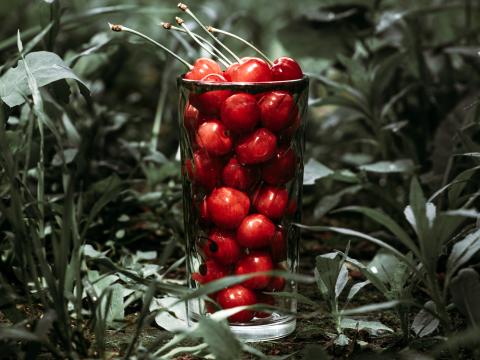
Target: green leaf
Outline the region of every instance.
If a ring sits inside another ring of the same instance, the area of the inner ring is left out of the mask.
[[[479,170],[480,170],[480,166],[476,166],[476,167],[463,171],[452,180],[450,188],[448,192],[448,199],[450,208],[458,207],[464,205],[459,202],[460,196],[469,182],[473,182],[471,179],[474,174]]]
[[[351,287],[347,297],[348,302],[349,301],[354,298],[357,293],[364,287],[372,283],[371,282],[370,280],[369,280],[365,280],[367,281],[360,282],[355,284]]]
[[[453,278],[450,285],[450,294],[451,292],[453,302],[460,312],[464,314],[470,321],[474,325],[480,325],[480,307],[478,306],[480,299],[480,277],[476,270],[470,268],[459,270],[458,275]]]
[[[404,245],[411,251],[418,256],[419,252],[418,247],[402,227],[395,222],[390,216],[381,211],[365,207],[359,206],[349,206],[337,210],[334,212],[350,211],[363,214],[370,218],[372,220],[384,226],[395,235],[400,242]]]
[[[108,297],[104,296],[101,301],[101,305],[103,314],[106,314],[105,321],[110,325],[117,321],[122,321],[124,318],[124,292],[125,288],[120,284],[114,284],[114,285],[105,289],[104,291],[111,291],[112,293],[109,305],[107,302]]]
[[[414,163],[409,159],[400,159],[402,160],[390,161],[382,161],[370,164],[363,165],[359,166],[359,169],[364,171],[378,173],[382,173],[386,174],[391,173],[412,173],[414,169]]]
[[[422,337],[427,336],[433,333],[438,327],[440,322],[438,318],[433,316],[431,312],[424,310],[426,309],[421,309],[415,317],[411,326],[412,329],[418,337]],[[430,300],[423,306],[436,313],[436,308],[434,302]]]
[[[427,215],[427,203],[422,189],[416,177],[413,177],[411,183],[410,188],[409,201],[413,219],[415,224],[414,228],[419,238],[420,243],[420,247],[423,251],[425,248],[430,226]]]
[[[348,272],[344,263],[344,257],[340,252],[318,255],[316,258],[315,279],[316,278],[318,287],[324,299],[332,303],[336,300],[345,287],[348,280]]]
[[[366,305],[351,309],[344,310],[341,312],[342,316],[348,316],[364,314],[374,312],[380,311],[389,310],[396,307],[401,304],[401,302],[396,300],[392,300],[394,301],[390,301],[379,303],[374,303]]]
[[[341,327],[345,329],[362,330],[366,330],[370,335],[377,336],[383,333],[388,332],[394,333],[394,330],[378,321],[374,321],[360,320],[349,318],[343,318],[341,321]]]
[[[236,360],[241,358],[242,354],[242,348],[240,343],[227,325],[223,322],[217,322],[209,318],[202,318],[199,322],[194,334],[203,338],[204,342],[208,344],[209,349],[216,359],[229,360]]]
[[[447,262],[447,272],[453,275],[458,269],[472,258],[480,249],[480,229],[479,229],[469,234],[462,240],[456,243],[453,247]]]
[[[403,283],[409,279],[404,276],[407,269],[405,264],[404,264],[395,256],[380,249],[368,265],[368,269],[384,282],[386,284],[390,284],[391,287],[402,288],[405,284]]]
[[[317,308],[318,304],[304,295],[294,292],[266,292],[264,293],[269,294],[274,297],[290,299],[294,299],[296,300],[300,303],[304,303]]]
[[[363,189],[363,185],[353,185],[355,186],[350,186],[335,193],[331,195],[327,195],[322,197],[319,202],[315,205],[314,212],[314,217],[317,219],[322,217],[336,207],[341,202],[343,197],[347,195],[353,195],[357,193]]]
[[[363,239],[367,240],[381,247],[387,251],[398,257],[403,262],[417,275],[421,276],[421,274],[411,259],[390,245],[379,239],[358,231],[346,228],[335,227],[327,226],[309,226],[300,224],[296,224],[298,227],[312,231],[330,231],[349,236],[357,237]]]
[[[334,171],[325,166],[314,159],[310,159],[305,166],[304,171],[304,176],[303,185],[314,185],[316,180],[333,175]]]
[[[83,94],[88,94],[89,91],[85,83],[83,83],[63,61],[59,56],[53,53],[44,51],[40,51],[30,53],[25,56],[25,60],[39,88],[62,79],[75,79],[79,84]],[[13,107],[25,103],[25,97],[31,94],[25,69],[24,61],[20,60],[17,66],[8,70],[0,79],[0,97],[8,106]]]

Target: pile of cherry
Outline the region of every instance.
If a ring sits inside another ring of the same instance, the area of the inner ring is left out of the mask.
[[[285,261],[288,246],[286,230],[281,224],[285,222],[286,215],[296,213],[295,199],[290,199],[286,185],[295,177],[298,159],[292,146],[295,133],[300,126],[301,118],[293,94],[280,89],[259,93],[253,84],[251,92],[233,91],[225,86],[201,93],[190,93],[184,112],[184,129],[187,133],[193,154],[182,165],[192,184],[193,194],[201,224],[197,247],[204,260],[198,271],[192,274],[192,279],[202,284],[233,274],[241,275],[280,269]],[[296,61],[287,57],[282,57],[272,62],[255,46],[233,34],[203,24],[185,4],[179,3],[178,8],[189,15],[208,35],[209,39],[192,32],[181,18],[175,18],[180,28],[167,23],[162,23],[163,29],[182,32],[187,35],[224,65],[225,71],[214,59],[198,58],[193,65],[168,48],[139,31],[117,24],[109,24],[112,31],[129,33],[141,37],[169,54],[186,67],[185,79],[207,83],[241,84],[297,80],[303,78],[303,72]],[[274,305],[274,298],[264,292],[281,291],[285,285],[285,279],[277,276],[256,275],[240,284],[226,288],[211,296],[223,309],[244,305],[263,304]],[[264,59],[253,57],[240,58],[215,36],[214,32],[226,35],[241,41],[260,54]],[[267,313],[244,310],[230,317],[230,322],[247,322],[256,317],[268,317]]]
[[[295,132],[300,125],[300,116],[294,97],[289,92],[277,90],[256,94],[232,91],[227,88],[190,95],[184,111],[184,123],[194,155],[185,161],[184,168],[191,182],[198,209],[198,215],[204,235],[198,235],[197,247],[205,261],[191,277],[201,285],[231,274],[240,275],[282,269],[281,262],[287,259],[286,229],[280,225],[285,215],[295,212],[296,204],[289,196],[286,184],[296,176],[297,157],[291,145]],[[208,59],[197,59],[194,68],[185,75],[186,79],[207,82],[258,82],[299,79],[304,75],[295,61],[289,58],[279,58],[271,68],[268,63],[258,58],[246,58],[223,71],[215,61]],[[238,285],[231,286],[216,293],[211,297],[224,309],[243,305],[262,304],[274,305],[274,297],[263,292],[283,291],[286,279],[278,276],[257,275]],[[244,310],[230,317],[230,322],[247,322],[256,317],[268,317],[269,313]],[[207,305],[211,312],[213,307]]]

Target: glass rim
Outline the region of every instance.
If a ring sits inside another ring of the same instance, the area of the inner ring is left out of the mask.
[[[195,91],[229,90],[235,90],[256,91],[254,92],[261,91],[275,90],[286,89],[296,91],[301,91],[307,87],[309,83],[309,77],[305,75],[300,79],[264,82],[206,82],[198,80],[193,80],[185,79],[183,74],[177,77],[177,84],[190,90]]]

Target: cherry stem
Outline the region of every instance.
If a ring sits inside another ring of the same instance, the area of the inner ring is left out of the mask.
[[[218,55],[214,52],[206,45],[198,39],[195,36],[188,28],[184,23],[184,22],[181,18],[177,17],[176,18],[177,24],[180,25],[187,34],[202,48],[206,51],[213,56],[218,58],[219,62],[221,62],[227,69],[231,64],[230,60],[227,62],[222,59],[224,58]]]
[[[188,70],[192,70],[193,69],[193,65],[189,63],[178,55],[163,45],[144,34],[135,30],[122,25],[108,23],[111,30],[116,32],[120,32],[122,31],[130,33],[138,36],[148,41],[165,51],[186,66]]]
[[[203,30],[207,32],[212,39],[225,50],[239,63],[241,62],[239,57],[208,30],[206,27],[195,15],[188,7],[188,6],[182,3],[179,3],[178,6],[179,8],[193,18],[193,19]]]
[[[191,31],[190,30],[191,35],[192,35],[198,40],[209,46],[216,54],[217,57],[221,56],[224,60],[226,62],[230,65],[231,65],[232,61],[226,56],[216,47],[206,39],[198,34]],[[187,31],[182,28],[177,27],[168,22],[164,22],[161,24],[163,28],[167,30],[171,30],[183,33],[187,33]]]
[[[223,34],[227,36],[229,36],[238,40],[245,44],[254,50],[263,58],[268,62],[271,67],[273,63],[268,57],[268,56],[255,46],[251,43],[237,35],[226,31],[224,30],[218,29],[208,25],[207,30],[212,33],[218,33]]]

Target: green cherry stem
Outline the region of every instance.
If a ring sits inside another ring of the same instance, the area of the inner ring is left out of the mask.
[[[122,25],[114,24],[109,23],[109,26],[112,31],[119,32],[127,32],[138,36],[150,42],[165,51],[186,66],[188,70],[189,70],[193,69],[193,65],[189,63],[178,55],[163,45],[144,34],[135,30]]]
[[[238,62],[240,63],[241,62],[239,57],[231,50],[216,37],[210,32],[207,29],[203,24],[188,7],[188,6],[182,3],[177,4],[178,8],[179,8],[190,16],[191,16],[194,21],[198,23],[198,24],[203,30],[207,32],[212,39],[225,50]]]
[[[209,47],[195,37],[193,33],[192,33],[184,23],[184,20],[178,17],[176,17],[176,21],[178,25],[180,25],[191,38],[202,48],[206,51],[213,56],[218,58],[219,62],[220,62],[227,68],[232,64],[227,62],[223,60],[223,58],[214,53]]]
[[[204,43],[206,45],[214,52],[216,57],[221,57],[224,61],[230,65],[232,64],[232,61],[226,56],[216,47],[206,39],[203,37],[194,32],[190,31],[190,33],[188,33],[185,29],[175,26],[168,22],[162,22],[161,25],[164,29],[169,30],[171,30],[179,32],[190,35],[192,37],[193,37],[196,42],[200,41]]]
[[[208,25],[207,30],[211,33],[218,33],[237,39],[251,48],[255,51],[268,62],[271,67],[273,63],[268,57],[268,56],[255,46],[251,43],[247,41],[239,36],[224,30],[218,29]]]

